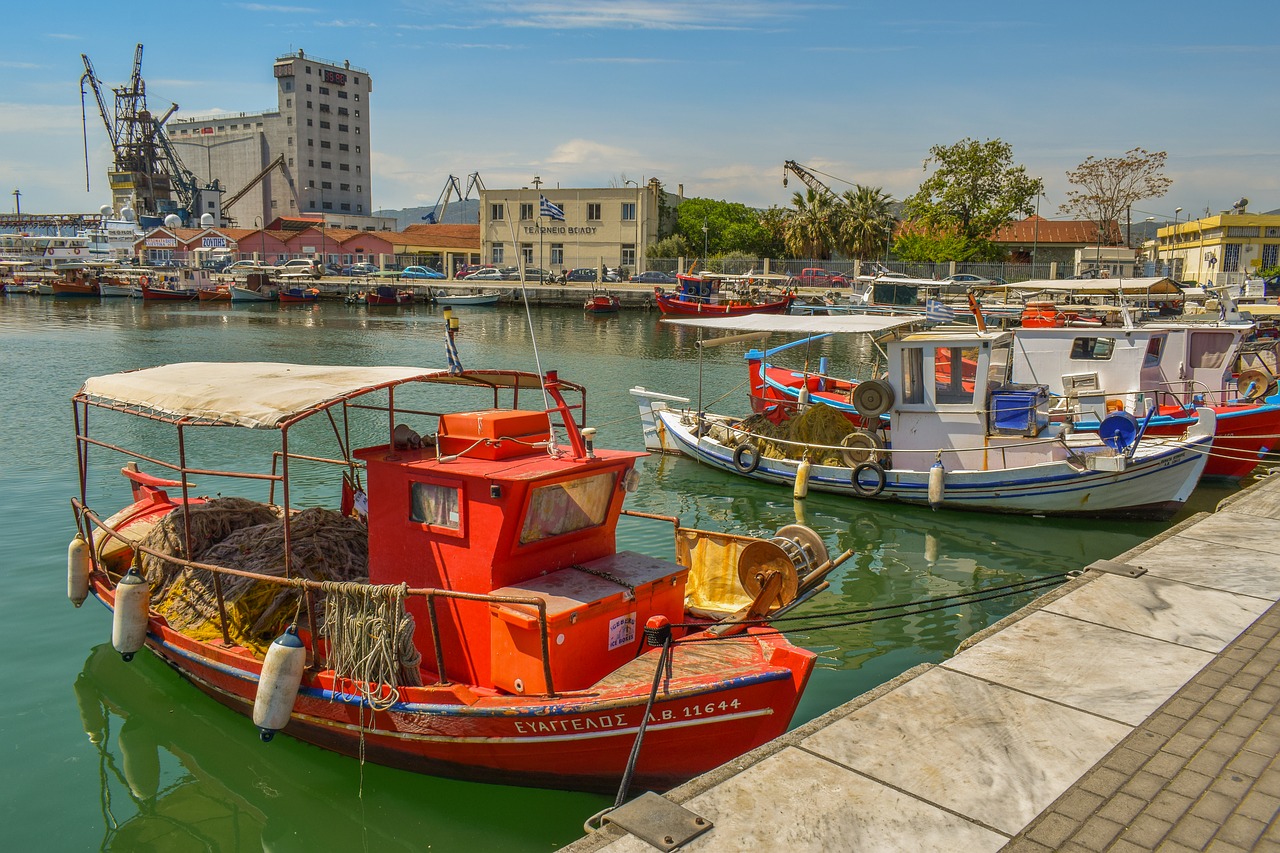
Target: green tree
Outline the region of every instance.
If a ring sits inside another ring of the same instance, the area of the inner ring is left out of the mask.
[[[873,259],[881,255],[892,232],[894,218],[890,209],[892,198],[879,187],[856,185],[853,189],[844,191],[841,198],[844,203],[838,221],[838,247],[841,253],[849,257],[864,260]]]
[[[704,224],[706,228],[705,243],[707,254],[715,256],[731,252],[757,254],[770,245],[769,233],[763,224],[760,212],[740,203],[700,198],[688,198],[677,207],[676,234],[682,237],[693,254],[702,255],[704,247]]]
[[[990,239],[996,230],[1019,214],[1027,215],[1033,211],[1035,197],[1043,192],[1043,181],[1028,175],[1024,166],[1014,165],[1011,146],[998,139],[981,142],[967,138],[951,146],[935,145],[922,165],[925,171],[933,170],[914,194],[905,200],[905,215],[919,227],[919,246],[932,237],[943,243],[959,238],[962,254],[976,260],[998,260],[1003,253]],[[910,259],[894,244],[899,256]]]
[[[787,252],[792,256],[799,258],[828,259],[836,239],[836,224],[837,214],[831,195],[809,188],[804,193],[794,192],[792,202],[794,208],[787,219],[784,234]]]
[[[668,258],[687,257],[691,255],[691,250],[684,238],[677,234],[662,239],[654,243],[649,244],[646,250],[646,256],[650,258]]]
[[[1136,201],[1165,195],[1173,181],[1161,173],[1167,157],[1166,152],[1148,152],[1141,148],[1134,148],[1122,156],[1098,159],[1090,156],[1074,170],[1066,172],[1069,182],[1077,187],[1068,191],[1067,200],[1059,208],[1060,212],[1083,216],[1097,223],[1100,233],[1109,236],[1108,242],[1120,242],[1121,236],[1113,227]]]

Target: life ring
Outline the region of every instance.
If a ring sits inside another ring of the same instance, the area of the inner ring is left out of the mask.
[[[862,462],[853,469],[851,477],[851,485],[856,494],[862,497],[876,497],[884,490],[887,480],[884,470],[877,462]],[[860,475],[868,470],[873,473],[875,480],[870,486],[865,485],[859,481]]]
[[[738,471],[745,474],[753,473],[758,467],[760,460],[760,451],[750,442],[744,441],[735,448],[733,455],[733,464]]]
[[[879,462],[884,443],[875,433],[859,429],[848,434],[840,442],[843,449],[839,452],[847,467],[854,468],[865,462]]]
[[[864,417],[876,417],[888,411],[894,404],[894,392],[892,386],[883,380],[873,379],[858,383],[854,388],[851,394],[851,401],[856,411]]]
[[[150,282],[148,277],[144,275],[139,278],[139,282],[140,286],[144,287],[148,287]]]
[[[72,249],[75,255],[79,255],[81,252],[80,248],[77,247]]]

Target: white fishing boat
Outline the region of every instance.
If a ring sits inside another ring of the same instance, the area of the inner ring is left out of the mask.
[[[789,485],[800,498],[810,489],[854,497],[905,502],[957,509],[1058,516],[1168,518],[1189,498],[1203,470],[1216,423],[1213,412],[1203,408],[1184,436],[1158,438],[1144,435],[1145,425],[1124,411],[1105,419],[1100,433],[1075,432],[1069,422],[1049,422],[1046,387],[1008,383],[1014,335],[1005,331],[949,329],[905,334],[887,343],[888,378],[858,382],[853,400],[858,412],[851,418],[811,398],[824,387],[818,373],[807,379],[798,416],[774,425],[768,412],[745,418],[710,413],[687,398],[632,388],[640,408],[647,450],[685,454],[710,466],[758,480]],[[916,319],[897,317],[806,317],[758,315],[717,321],[686,319],[664,321],[708,329],[739,331],[874,334],[901,329]],[[820,416],[839,434],[825,444],[801,437],[788,426],[802,418]],[[763,353],[748,353],[753,387],[762,383]]]
[[[495,305],[503,298],[510,295],[511,291],[482,291],[477,293],[463,294],[451,293],[446,290],[437,290],[433,297],[435,302],[440,305],[455,306],[472,306]]]

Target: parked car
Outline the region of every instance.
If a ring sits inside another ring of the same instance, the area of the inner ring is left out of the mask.
[[[822,268],[805,268],[797,275],[793,275],[790,283],[797,286],[822,288],[841,287],[849,286],[847,278],[841,274],[829,271]]]
[[[569,271],[566,277],[566,282],[595,282],[599,280],[599,271],[595,268],[576,268]]]
[[[303,274],[310,275],[314,277],[320,277],[325,273],[319,261],[312,259],[298,258],[289,260],[279,266],[281,273],[286,274]]]
[[[441,279],[445,278],[444,274],[430,267],[418,266],[406,266],[401,274],[404,279]]]
[[[223,269],[224,273],[250,272],[262,269],[264,266],[257,261],[251,260],[236,260]]]
[[[555,280],[556,276],[552,273],[546,270],[535,267],[527,267],[525,270],[525,282],[550,282]],[[504,279],[511,280],[520,280],[520,272],[518,268],[504,268],[502,271]]]
[[[463,264],[457,268],[454,275],[455,279],[462,279],[468,277],[477,271],[483,269],[493,269],[492,265],[479,265]]]
[[[617,269],[611,268],[605,268],[603,280],[606,282],[622,282],[622,275]]]
[[[942,280],[945,282],[951,282],[968,286],[984,284],[989,284],[993,281],[991,279],[973,274],[957,273]]]
[[[377,268],[373,263],[360,262],[347,265],[341,269],[341,274],[354,276],[371,275],[377,272]]]
[[[335,264],[327,264],[325,267],[325,275],[339,275],[343,274],[343,268]]]
[[[630,281],[634,283],[649,284],[674,284],[678,283],[678,279],[673,275],[665,272],[653,270],[637,274],[631,276]]]
[[[468,281],[500,281],[505,279],[500,269],[492,267],[487,267],[475,271],[466,276]]]

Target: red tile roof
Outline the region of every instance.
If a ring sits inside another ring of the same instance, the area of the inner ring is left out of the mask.
[[[1096,244],[1098,240],[1098,224],[1091,220],[1054,221],[1032,215],[1026,219],[1008,224],[997,230],[991,239],[998,244],[1029,244],[1036,242],[1049,245],[1058,244],[1082,246]],[[1107,225],[1112,236],[1109,241],[1104,237],[1103,243],[1122,243],[1122,232],[1117,222],[1111,220]]]

